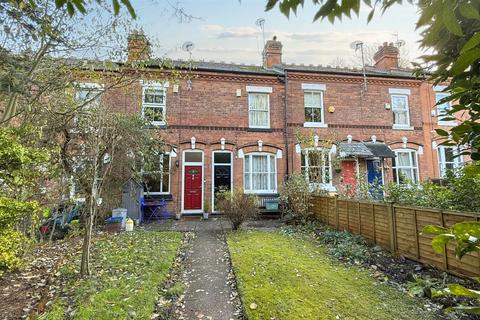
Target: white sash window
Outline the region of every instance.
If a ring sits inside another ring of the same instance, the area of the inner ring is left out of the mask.
[[[244,190],[248,193],[277,193],[276,165],[276,157],[274,154],[264,153],[253,153],[245,155],[244,170]]]

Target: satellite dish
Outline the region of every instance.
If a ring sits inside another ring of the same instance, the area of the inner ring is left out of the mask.
[[[184,43],[183,42],[182,49],[182,50],[187,51],[185,52],[191,53],[193,50],[195,46],[193,42],[188,41]]]
[[[261,28],[263,28],[263,27],[265,23],[265,19],[263,18],[259,18],[255,21],[255,25],[256,25]]]
[[[397,47],[401,47],[405,45],[407,43],[403,40],[397,40],[397,42],[395,43]]]
[[[361,41],[354,41],[350,44],[350,48],[356,51],[357,50],[363,45],[363,42]]]

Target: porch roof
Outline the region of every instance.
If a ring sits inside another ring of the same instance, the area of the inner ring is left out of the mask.
[[[375,156],[365,144],[361,142],[340,142],[339,145],[339,155],[342,157],[355,157],[364,158],[373,157]]]
[[[391,150],[389,146],[384,143],[378,143],[368,142],[363,144],[373,153],[375,157],[384,158],[395,158],[395,153]]]

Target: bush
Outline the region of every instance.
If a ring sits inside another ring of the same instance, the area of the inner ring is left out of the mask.
[[[242,223],[247,220],[254,218],[258,215],[259,211],[257,205],[256,196],[244,194],[242,191],[236,191],[234,192],[224,192],[219,195],[218,210],[223,214],[230,220],[232,224],[233,230],[237,230]]]
[[[328,229],[322,233],[322,237],[321,241],[326,245],[328,254],[337,258],[342,259],[354,260],[363,261],[368,257],[368,252],[367,245],[365,241],[361,236],[352,234],[346,231],[339,231]]]
[[[283,215],[291,215],[295,219],[299,218],[305,221],[311,214],[310,210],[311,204],[311,192],[308,184],[305,178],[302,174],[292,174],[285,183],[280,193],[280,201],[282,205],[282,209]]]

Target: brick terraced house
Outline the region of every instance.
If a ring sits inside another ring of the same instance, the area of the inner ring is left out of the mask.
[[[129,60],[148,60],[144,81],[139,81],[120,92],[107,94],[102,99],[124,111],[143,113],[151,122],[151,130],[157,130],[166,143],[167,149],[158,161],[158,171],[147,175],[145,190],[137,189],[135,203],[129,203],[130,195],[124,195],[124,205],[129,207],[129,215],[141,218],[141,204],[148,200],[166,202],[168,211],[185,214],[199,214],[208,208],[216,209],[215,194],[221,190],[239,190],[260,196],[259,206],[265,206],[265,200],[275,199],[287,176],[293,173],[302,173],[312,186],[332,192],[349,185],[353,191],[359,180],[384,184],[392,181],[399,183],[441,178],[446,169],[461,165],[461,158],[452,159],[453,148],[439,147],[433,128],[454,125],[441,121],[447,105],[435,107],[436,101],[442,97],[442,86],[434,87],[424,79],[416,78],[411,71],[398,68],[398,48],[385,42],[374,56],[375,65],[366,68],[366,84],[362,70],[316,66],[282,64],[282,43],[274,38],[266,43],[263,67],[209,62],[195,62],[189,80],[183,79],[177,84],[155,80],[164,78],[158,74],[165,71],[149,60],[148,42],[141,33],[129,36]],[[181,70],[186,68],[179,62],[176,67]],[[326,139],[335,144],[325,144]]]

